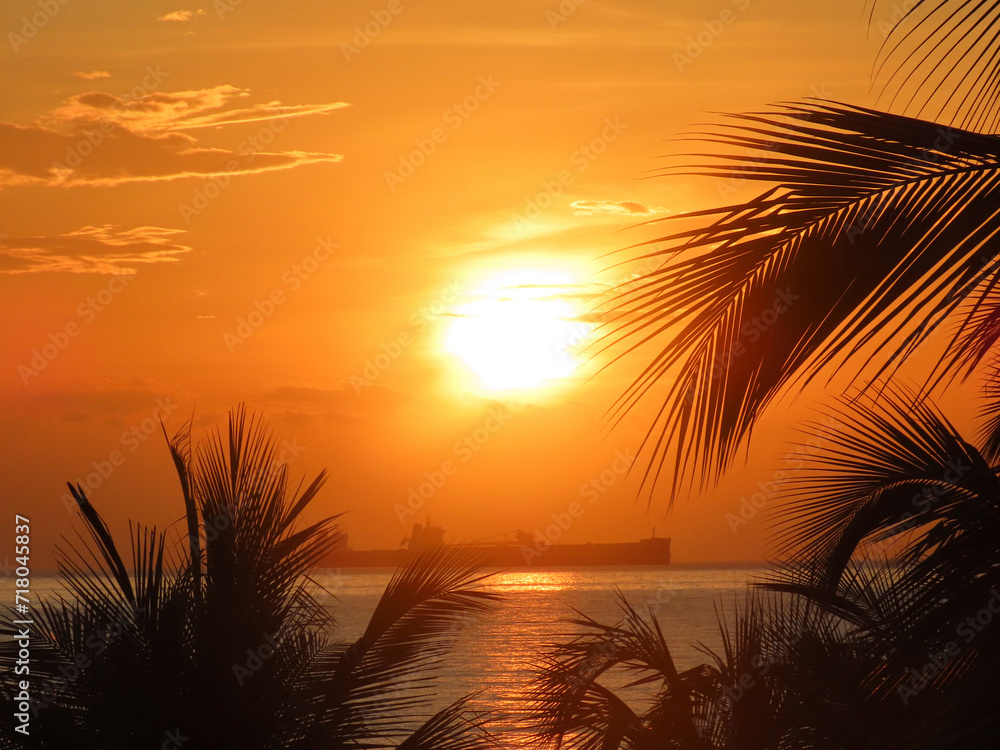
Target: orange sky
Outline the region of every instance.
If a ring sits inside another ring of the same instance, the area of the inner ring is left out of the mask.
[[[635,361],[590,380],[591,365],[539,388],[488,392],[460,353],[448,352],[450,327],[505,284],[574,318],[608,282],[627,279],[634,266],[603,273],[601,254],[656,235],[657,228],[625,229],[639,222],[749,194],[711,181],[642,179],[682,146],[665,140],[721,111],[739,111],[815,94],[868,105],[868,79],[880,34],[866,42],[861,3],[742,0],[650,2],[329,2],[225,0],[202,4],[7,0],[0,9],[2,98],[0,105],[0,311],[3,317],[0,431],[4,513],[32,516],[35,553],[48,564],[51,545],[74,527],[61,499],[65,482],[106,470],[90,497],[116,530],[125,531],[127,517],[168,525],[182,514],[177,484],[155,417],[176,429],[193,410],[200,428],[211,426],[240,400],[264,411],[287,444],[294,474],[331,470],[320,512],[344,511],[353,546],[396,546],[414,518],[400,518],[399,504],[450,461],[455,469],[419,509],[455,535],[483,537],[516,529],[542,529],[577,500],[587,509],[562,538],[569,541],[630,540],[657,531],[673,536],[676,560],[758,559],[764,538],[758,516],[733,531],[730,515],[773,466],[735,473],[710,497],[684,502],[663,522],[663,503],[635,502],[638,480],[614,472],[639,445],[649,409],[608,434],[601,417],[634,371]],[[760,456],[776,451],[778,432],[764,425]]]

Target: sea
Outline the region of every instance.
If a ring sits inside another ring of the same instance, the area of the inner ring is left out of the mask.
[[[467,695],[475,694],[473,705],[493,711],[504,725],[512,726],[524,692],[529,685],[541,652],[550,644],[577,635],[584,629],[570,622],[583,614],[603,624],[614,624],[622,619],[621,600],[622,596],[640,612],[656,614],[679,671],[711,661],[702,648],[719,651],[722,645],[719,616],[731,618],[750,580],[762,578],[766,571],[759,566],[726,564],[707,565],[675,564],[664,567],[573,567],[545,569],[521,569],[495,574],[481,587],[502,597],[492,612],[467,623],[442,667],[435,709]],[[347,638],[358,637],[393,572],[389,569],[327,571],[316,576],[316,582],[328,590],[340,634]]]
[[[524,705],[520,697],[529,685],[540,655],[547,645],[579,634],[582,629],[569,621],[582,614],[609,625],[621,620],[620,596],[644,613],[653,612],[659,622],[679,671],[711,661],[703,649],[721,650],[720,615],[731,619],[748,583],[767,572],[759,566],[734,564],[675,564],[664,567],[577,567],[512,570],[491,576],[480,587],[502,597],[490,613],[465,622],[456,636],[455,644],[441,665],[432,709],[439,709],[464,696],[474,695],[473,708],[491,710],[502,724],[513,728],[517,709]],[[387,569],[324,569],[313,572],[314,593],[335,617],[338,637],[348,641],[359,637],[394,571]],[[60,588],[57,578],[47,576],[33,579],[33,599],[54,595]],[[13,602],[13,578],[0,579],[0,602]]]

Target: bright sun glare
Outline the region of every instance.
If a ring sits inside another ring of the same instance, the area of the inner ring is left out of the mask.
[[[535,388],[570,376],[579,366],[577,354],[591,327],[581,319],[582,308],[572,295],[572,278],[566,273],[557,271],[523,270],[496,274],[474,292],[471,301],[457,308],[445,342],[446,350],[458,356],[478,378],[483,389],[494,391]]]

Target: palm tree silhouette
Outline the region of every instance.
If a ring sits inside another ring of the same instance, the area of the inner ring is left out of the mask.
[[[72,488],[92,539],[83,549],[58,553],[58,565],[68,596],[44,602],[31,625],[33,706],[30,741],[18,745],[9,710],[2,716],[2,735],[12,747],[120,749],[172,746],[195,748],[471,748],[491,746],[492,741],[465,699],[427,717],[438,666],[464,619],[488,609],[497,597],[476,587],[483,577],[481,563],[468,553],[444,548],[432,549],[397,571],[385,590],[363,635],[351,644],[333,640],[333,617],[313,595],[307,577],[310,569],[341,537],[332,517],[302,528],[299,517],[324,484],[324,473],[292,493],[276,442],[262,420],[240,407],[230,413],[227,440],[217,433],[192,452],[189,423],[169,442],[184,496],[188,537],[177,551],[156,528],[131,526],[131,573],[109,530],[80,487]],[[16,648],[6,639],[0,648],[0,690],[11,706],[16,690]]]
[[[859,383],[885,381],[921,343],[938,333],[947,344],[926,385],[972,374],[1000,339],[1000,252],[995,237],[1000,228],[1000,137],[959,126],[994,127],[1000,114],[1000,41],[995,4],[957,0],[921,0],[906,16],[919,21],[910,31],[897,29],[890,38],[879,70],[892,71],[886,89],[890,103],[952,117],[945,124],[843,104],[817,100],[774,107],[765,112],[730,116],[728,121],[693,138],[716,152],[689,156],[690,163],[662,170],[667,175],[690,174],[767,183],[766,190],[746,202],[664,219],[675,230],[637,246],[661,264],[618,295],[615,320],[605,328],[607,347],[624,347],[615,358],[652,346],[653,356],[613,406],[612,417],[619,420],[657,385],[667,393],[641,446],[648,460],[643,486],[651,491],[664,471],[669,475],[670,498],[709,486],[729,467],[763,412],[782,393],[844,370]]]
[[[741,116],[698,137],[723,153],[694,155],[692,164],[665,171],[761,181],[769,187],[750,201],[670,219],[675,231],[640,246],[661,265],[619,293],[616,318],[606,331],[608,346],[626,345],[620,357],[651,345],[656,353],[611,410],[619,420],[656,386],[665,383],[666,397],[642,445],[649,460],[642,483],[652,493],[663,471],[671,472],[669,504],[684,491],[708,487],[729,467],[762,413],[780,394],[821,376],[847,371],[856,390],[831,410],[840,427],[810,426],[823,447],[808,470],[785,487],[777,532],[785,562],[749,592],[731,630],[720,615],[722,651],[694,669],[678,670],[654,613],[644,616],[622,600],[622,620],[611,626],[583,617],[574,621],[585,634],[546,650],[529,696],[528,716],[541,741],[572,748],[993,748],[1000,740],[994,677],[1000,657],[1000,382],[995,371],[986,378],[986,422],[977,447],[964,439],[929,400],[934,386],[971,375],[988,363],[1000,331],[1000,140],[993,133],[1000,120],[1000,4],[967,0],[918,0],[906,15],[916,26],[892,31],[876,72],[888,75],[885,94],[901,115],[824,101],[785,105]],[[944,345],[920,390],[892,385],[893,373],[921,344],[939,334]],[[631,679],[625,688],[610,678],[617,670]],[[911,117],[929,112],[946,124]]]
[[[785,545],[801,551],[808,540],[808,553],[799,552],[795,564],[780,567],[768,588],[799,597],[841,618],[852,641],[865,645],[864,673],[857,682],[876,747],[991,747],[1000,736],[996,716],[1000,701],[992,684],[1000,653],[1000,461],[966,441],[928,399],[915,404],[915,393],[893,387],[843,402],[830,413],[841,420],[842,428],[828,437],[812,469],[795,479],[787,489],[783,514],[790,528]],[[978,441],[987,447],[995,434],[988,422]],[[985,413],[995,414],[998,405],[991,400]]]
[[[883,748],[887,749],[992,747],[1000,737],[996,717],[1000,701],[993,682],[1000,655],[1000,464],[965,440],[928,400],[914,404],[915,393],[889,386],[875,398],[869,393],[846,399],[829,411],[842,427],[831,432],[827,424],[817,423],[806,429],[824,440],[810,467],[785,488],[781,519],[789,528],[784,544],[796,554],[749,590],[731,628],[720,614],[721,653],[702,647],[710,662],[681,671],[676,665],[654,613],[644,616],[622,599],[622,621],[607,626],[584,616],[573,621],[585,634],[570,641],[551,645],[543,656],[533,688],[526,694],[528,719],[540,738],[571,748]],[[987,444],[994,434],[988,425],[979,441]],[[627,676],[627,688],[613,678],[616,672]]]
[[[858,691],[851,688],[862,675],[860,647],[837,632],[837,619],[801,597],[780,597],[749,591],[745,607],[737,610],[732,629],[720,614],[721,653],[701,647],[710,661],[682,671],[675,663],[656,614],[643,615],[622,598],[620,621],[610,626],[585,617],[571,621],[585,631],[573,641],[552,645],[543,655],[535,682],[527,694],[526,721],[541,742],[568,748],[675,748],[679,750],[703,750],[739,747],[866,748]]]

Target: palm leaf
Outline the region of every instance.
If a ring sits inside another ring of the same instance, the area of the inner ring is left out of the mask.
[[[123,562],[108,528],[98,512],[91,505],[82,487],[68,484],[73,497],[76,501],[100,552],[105,562],[128,602],[134,607],[136,603],[130,580]]]
[[[996,281],[996,233],[1000,228],[1000,139],[957,130],[942,142],[939,125],[834,103],[789,105],[769,114],[736,116],[734,125],[703,137],[708,143],[758,150],[759,158],[724,156],[696,169],[700,175],[758,180],[778,185],[745,204],[668,218],[676,231],[644,245],[664,244],[643,257],[663,258],[665,264],[619,298],[617,320],[605,330],[607,345],[620,347],[615,359],[652,346],[652,358],[616,403],[610,414],[618,421],[660,382],[667,392],[642,445],[648,461],[642,485],[651,489],[664,469],[672,474],[670,503],[682,490],[709,486],[732,461],[766,407],[794,380],[804,386],[823,369],[831,374],[851,363],[853,373],[875,379],[888,375],[957,308]],[[952,369],[964,361],[954,350],[942,363]],[[682,221],[698,221],[694,228],[677,227]]]
[[[193,425],[193,417],[179,429],[172,438],[168,437],[165,428],[161,425],[180,482],[185,509],[190,555],[192,586],[196,599],[200,599],[202,584],[201,577],[202,561],[199,519],[197,503],[192,491],[190,471],[191,461],[191,432]]]
[[[542,655],[536,669],[536,678],[526,693],[526,722],[542,741],[553,741],[568,748],[593,749],[675,747],[708,748],[703,738],[706,714],[716,704],[719,681],[701,668],[681,672],[677,669],[657,618],[651,612],[648,619],[639,614],[619,593],[619,606],[623,616],[621,621],[613,625],[603,624],[582,614],[569,622],[584,632],[568,641],[551,644]],[[651,685],[655,690],[652,708],[641,714],[604,680],[614,672],[632,677],[625,689]]]
[[[397,750],[478,750],[482,748],[500,747],[499,742],[487,731],[483,718],[469,718],[469,699],[461,699],[434,714],[407,738],[397,746]]]
[[[338,539],[332,518],[302,528],[299,516],[323,484],[323,475],[294,493],[288,491],[287,468],[276,461],[275,441],[260,419],[239,408],[232,413],[227,445],[218,440],[192,457],[186,428],[169,444],[180,477],[189,524],[178,560],[172,560],[162,532],[140,526],[131,527],[132,564],[129,572],[107,527],[81,490],[73,490],[92,537],[89,544],[56,551],[61,576],[70,596],[47,600],[35,614],[32,673],[39,686],[58,679],[63,685],[43,708],[31,738],[40,747],[119,748],[150,747],[162,744],[164,727],[176,727],[206,746],[285,747],[303,741],[311,717],[324,709],[315,684],[305,679],[330,643],[324,631],[331,619],[306,588],[303,575]],[[248,653],[274,648],[252,671],[236,669],[248,663]],[[5,643],[0,643],[0,672],[17,656]],[[11,689],[12,670],[0,674],[4,691]],[[204,549],[206,577],[198,575],[196,565]],[[113,625],[116,637],[105,643],[99,635]],[[75,669],[78,677],[66,682],[66,669]],[[223,524],[214,513],[227,513]]]
[[[439,546],[423,552],[396,572],[383,594],[362,636],[345,647],[331,650],[319,664],[314,679],[318,690],[323,693],[323,713],[312,733],[318,737],[335,728],[337,738],[368,738],[374,732],[389,738],[400,737],[412,732],[418,713],[429,704],[435,676],[444,654],[453,643],[460,625],[470,617],[489,610],[498,599],[498,595],[478,588],[484,578],[482,558],[473,550],[456,547]]]
[[[886,387],[877,395],[863,394],[827,411],[840,427],[835,432],[823,427],[822,438],[809,468],[790,480],[778,516],[778,528],[785,536],[779,554],[791,554],[806,547],[812,569],[823,572],[831,589],[865,540],[881,541],[919,529],[926,535],[912,539],[908,554],[917,558],[944,541],[970,505],[986,505],[1000,495],[1000,485],[995,472],[973,445],[968,444],[928,399],[897,386]],[[812,433],[819,434],[820,428],[813,424]]]
[[[983,403],[981,407],[979,416],[983,421],[979,436],[983,454],[991,465],[1000,465],[1000,369],[995,362],[986,379],[983,390]]]
[[[295,522],[324,485],[325,472],[321,472],[310,484],[294,493],[289,492],[286,466],[278,462],[278,445],[263,419],[239,407],[231,413],[225,442],[217,431],[196,450],[190,482],[204,529],[206,632],[210,647],[237,659],[248,645],[259,643],[264,634],[275,634],[302,596],[300,578],[339,541],[341,535],[335,529],[336,517],[327,518],[306,528],[296,529]],[[245,637],[233,638],[234,629]]]
[[[838,618],[858,634],[855,639],[867,648],[866,672],[856,677],[877,745],[888,747],[910,747],[967,732],[981,739],[988,730],[977,717],[997,703],[987,677],[1000,661],[995,618],[983,623],[982,614],[1000,598],[1000,482],[995,468],[955,430],[924,395],[889,386],[876,398],[867,393],[831,411],[841,426],[831,434],[827,429],[813,466],[789,483],[783,517],[786,551],[806,548],[801,564],[783,567],[772,589],[805,599]],[[934,669],[926,689],[913,690],[914,674],[922,672],[932,656],[948,653],[944,667]],[[978,623],[979,635],[968,625]]]
[[[1000,6],[981,0],[918,0],[910,5],[900,22],[887,33],[876,69],[876,77],[884,79],[883,99],[887,99],[890,107],[899,105],[903,111],[938,119],[944,117],[963,127],[984,132],[995,132],[1000,119],[1000,64]],[[899,12],[900,4],[879,3],[873,2],[872,21],[881,7],[886,13]],[[887,24],[878,20],[879,31],[884,31]]]

